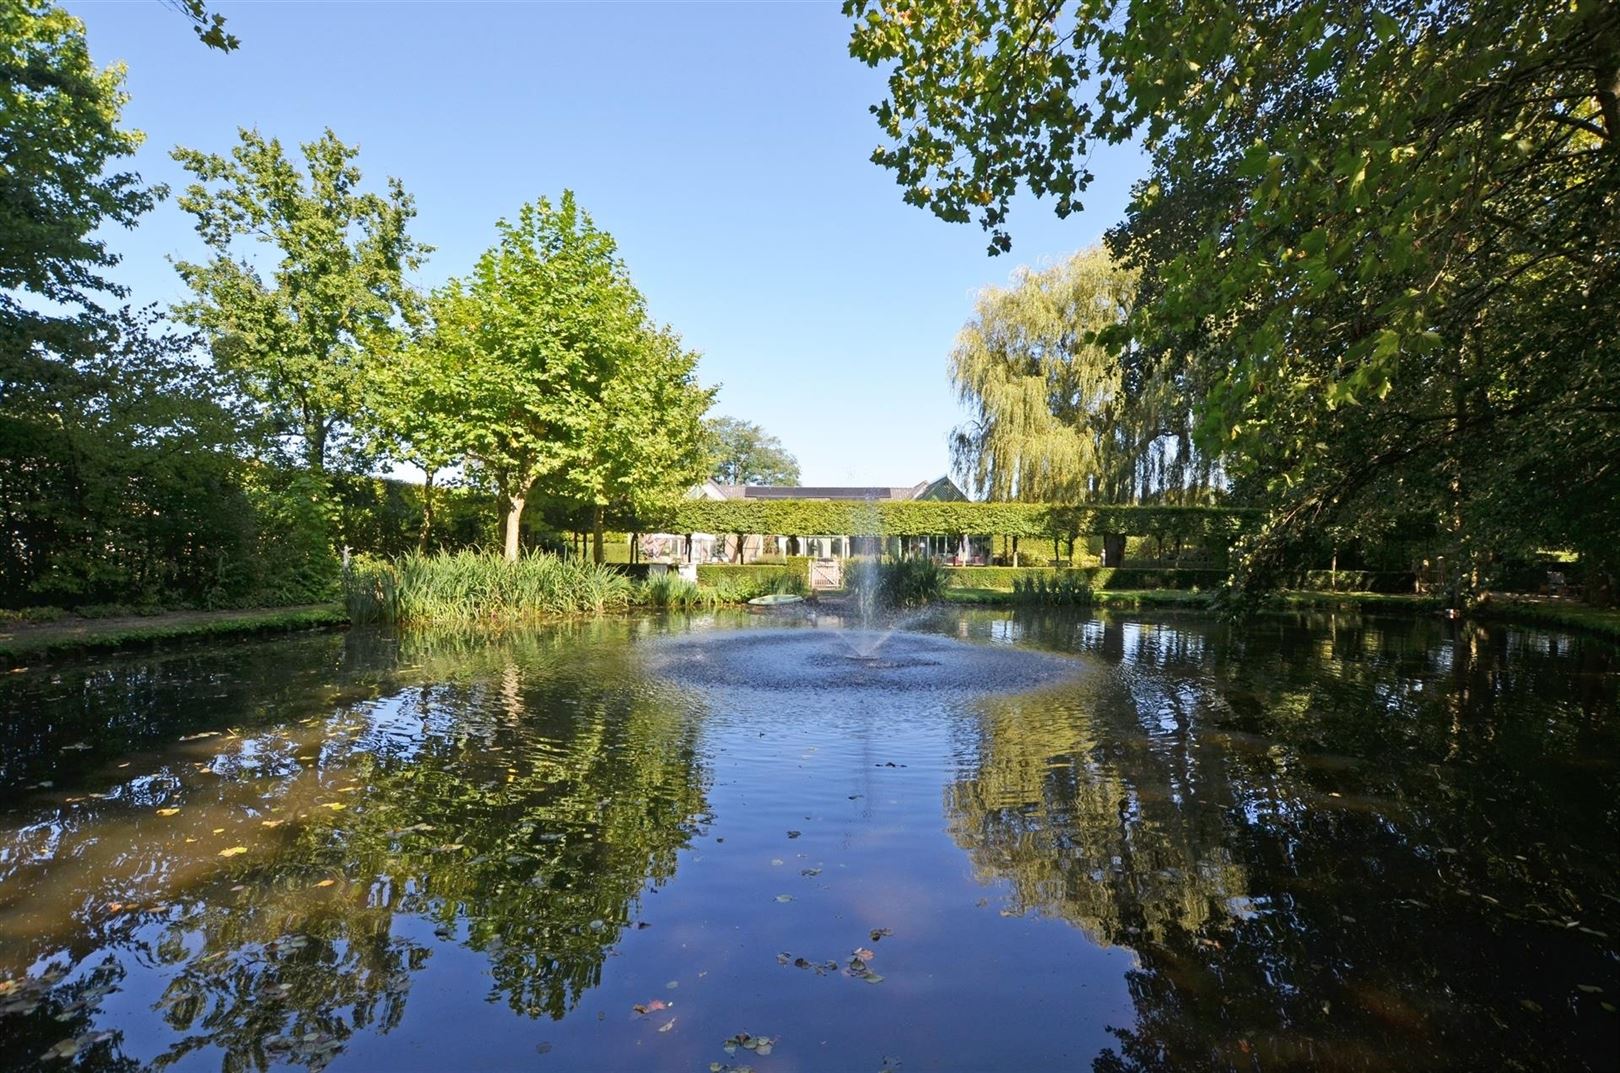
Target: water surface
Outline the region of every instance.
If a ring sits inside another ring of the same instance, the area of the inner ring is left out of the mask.
[[[1613,1069],[1620,1049],[1620,790],[1616,652],[1606,643],[1556,632],[1339,616],[1264,619],[1241,629],[1199,618],[941,611],[892,634],[741,615],[614,619],[496,637],[358,632],[219,645],[37,668],[0,679],[0,1065],[21,1069],[732,1069],[783,1070]]]

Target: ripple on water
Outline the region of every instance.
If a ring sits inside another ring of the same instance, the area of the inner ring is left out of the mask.
[[[1078,659],[1027,650],[992,647],[933,634],[847,629],[798,629],[769,628],[682,636],[655,642],[648,657],[651,669],[670,679],[704,687],[743,688],[779,691],[831,691],[852,690],[953,692],[967,694],[1023,691],[1079,675],[1085,667]]]

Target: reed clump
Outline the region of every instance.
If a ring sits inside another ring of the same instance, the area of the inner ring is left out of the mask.
[[[562,615],[596,613],[627,608],[636,590],[631,581],[607,566],[534,552],[509,563],[496,553],[470,550],[429,554],[409,554],[393,560],[358,559],[345,572],[345,596],[351,621],[396,624],[511,623]]]

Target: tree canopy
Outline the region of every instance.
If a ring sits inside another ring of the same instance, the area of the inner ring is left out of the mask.
[[[1273,521],[1246,557],[1256,579],[1310,529],[1402,498],[1446,526],[1454,553],[1478,569],[1508,540],[1569,545],[1613,568],[1620,496],[1620,363],[1615,278],[1620,248],[1620,8],[1600,1],[1365,5],[1329,0],[1286,5],[1100,0],[1008,5],[925,0],[885,6],[850,0],[855,56],[890,69],[889,98],[873,109],[889,140],[873,158],[894,170],[908,200],[955,222],[978,217],[996,251],[1009,249],[1008,208],[1021,185],[1054,199],[1059,214],[1075,212],[1092,177],[1085,162],[1095,142],[1141,138],[1152,162],[1109,246],[1142,279],[1129,333],[1157,378],[1187,389],[1198,406],[1200,443],[1229,467],[1238,490],[1274,507]],[[1525,503],[1547,508],[1527,519]]]
[[[388,181],[386,195],[361,192],[356,149],[342,143],[331,130],[301,148],[307,171],[300,171],[278,140],[244,128],[230,158],[181,147],[173,155],[196,178],[179,200],[213,255],[207,262],[178,261],[175,266],[196,297],[176,308],[178,316],[207,333],[217,366],[236,375],[246,393],[262,405],[282,432],[301,441],[304,465],[319,473],[336,461],[352,469],[359,461],[343,453],[377,354],[390,349],[404,324],[415,317],[415,297],[404,279],[431,251],[406,233],[415,205],[398,180]],[[267,246],[277,261],[266,274],[242,253],[244,243]]]
[[[91,61],[81,21],[51,3],[9,2],[0,6],[0,238],[0,372],[6,380],[23,379],[36,346],[73,347],[78,334],[97,331],[91,320],[105,296],[119,297],[124,292],[103,274],[119,260],[107,245],[107,227],[131,227],[162,191],[144,185],[134,171],[114,169],[143,143],[143,134],[119,126],[126,100],[123,65],[99,68]]]
[[[504,544],[508,559],[517,557],[522,512],[535,483],[547,479],[549,491],[583,496],[601,508],[628,494],[625,486],[667,463],[692,472],[691,452],[678,446],[682,434],[692,435],[708,398],[690,380],[694,358],[682,352],[674,338],[649,328],[643,299],[632,283],[612,237],[597,227],[567,190],[556,204],[544,197],[522,207],[515,221],[500,221],[498,244],[486,251],[467,280],[453,280],[433,296],[431,349],[442,360],[448,435],[478,480],[495,492],[505,509]]]
[[[795,456],[786,451],[778,437],[768,434],[759,424],[727,416],[718,416],[703,422],[713,460],[709,475],[719,483],[782,486],[796,485],[801,481],[799,465]]]

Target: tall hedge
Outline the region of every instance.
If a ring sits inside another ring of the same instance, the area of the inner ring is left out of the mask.
[[[1105,533],[1189,540],[1235,537],[1258,512],[1251,509],[1196,506],[1076,506],[1041,504],[927,501],[870,502],[862,501],[756,500],[703,501],[683,501],[667,517],[648,522],[646,529],[660,528],[670,532],[743,533],[798,535],[834,534],[900,536],[966,534],[1043,537]]]

